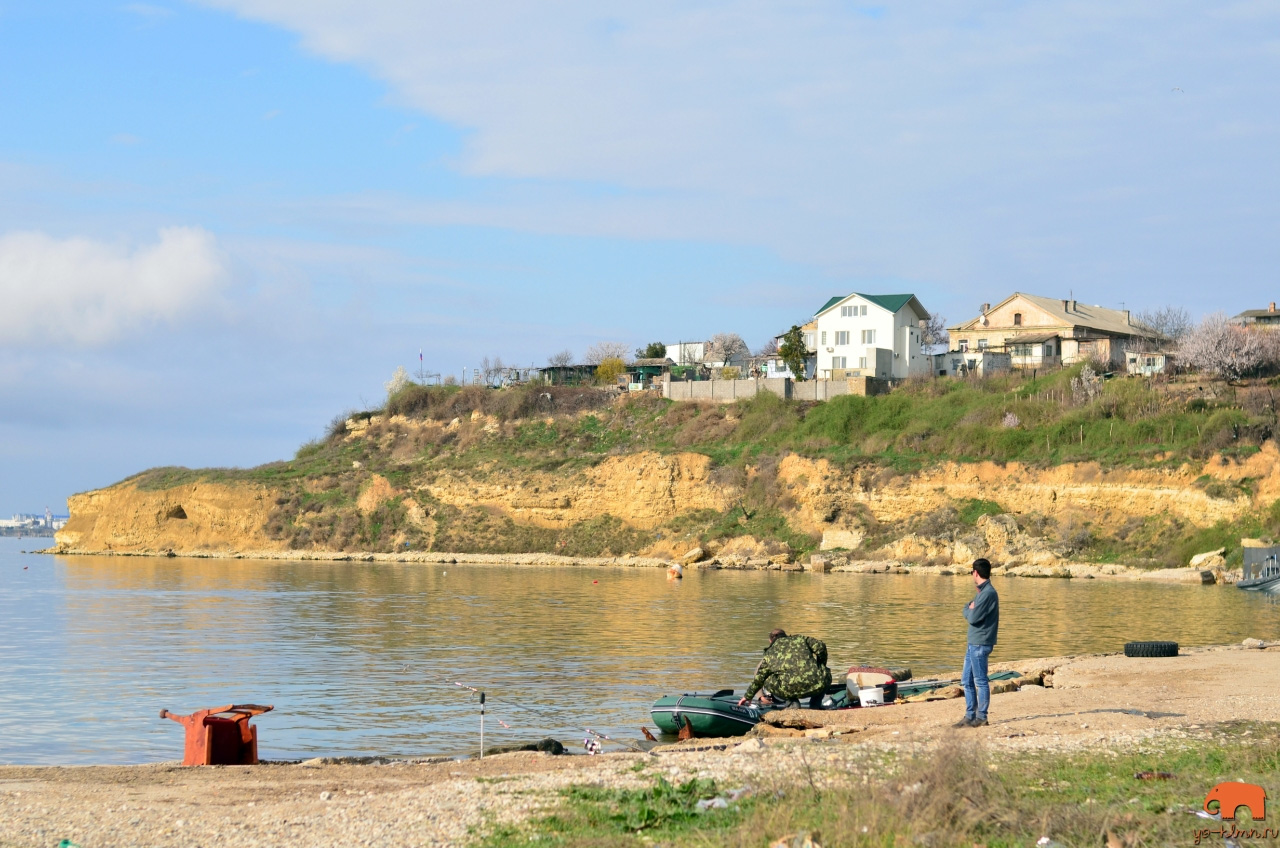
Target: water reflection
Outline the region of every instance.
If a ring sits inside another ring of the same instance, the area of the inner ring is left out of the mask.
[[[692,572],[682,582],[668,582],[660,570],[111,558],[19,557],[15,540],[0,540],[0,642],[8,661],[0,671],[0,762],[134,762],[172,759],[181,753],[181,731],[155,717],[161,706],[180,712],[231,702],[274,703],[277,711],[259,719],[264,759],[332,755],[457,753],[475,748],[478,712],[474,697],[446,684],[455,680],[482,686],[495,697],[531,704],[563,718],[558,728],[537,715],[493,703],[488,730],[491,745],[554,735],[567,741],[582,738],[581,724],[633,739],[648,720],[647,707],[660,693],[744,686],[773,626],[826,639],[835,669],[852,664],[908,665],[920,676],[954,670],[963,652],[964,624],[959,611],[973,593],[969,578]],[[1168,639],[1197,644],[1280,637],[1280,611],[1273,597],[1223,588],[1050,580],[996,579],[1002,602],[1002,631],[994,660],[1118,649],[1128,639]]]

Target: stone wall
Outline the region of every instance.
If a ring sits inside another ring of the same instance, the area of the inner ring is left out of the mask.
[[[875,395],[888,393],[889,381],[868,377],[857,377],[844,380],[808,380],[800,383],[787,378],[770,378],[739,380],[671,381],[662,383],[663,398],[677,401],[729,402],[752,397],[761,392],[770,392],[782,398],[811,401],[823,401],[842,395]]]

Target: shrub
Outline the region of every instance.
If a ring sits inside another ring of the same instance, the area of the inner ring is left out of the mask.
[[[616,384],[618,378],[626,373],[626,366],[622,359],[615,357],[605,359],[598,364],[595,374],[597,382],[602,385],[609,386]]]

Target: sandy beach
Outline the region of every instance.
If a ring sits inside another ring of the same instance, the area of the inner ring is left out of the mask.
[[[922,750],[961,733],[994,751],[1124,750],[1151,740],[1208,735],[1218,723],[1241,721],[1280,722],[1280,642],[1185,650],[1173,659],[1128,658],[1118,654],[1042,659],[992,665],[1016,668],[1034,679],[1048,672],[1049,687],[1031,684],[993,697],[989,727],[957,730],[951,727],[963,712],[962,702],[953,699],[835,712],[791,711],[773,714],[771,723],[745,739],[694,740],[641,753],[614,749],[598,756],[510,753],[477,760],[380,761],[355,763],[326,759],[245,767],[184,768],[174,763],[100,767],[0,767],[0,846],[55,845],[64,838],[82,846],[267,846],[289,842],[313,845],[464,845],[473,833],[494,823],[516,821],[558,804],[557,791],[568,785],[637,786],[659,773],[674,781],[709,776],[727,786],[747,784],[765,771],[775,779],[860,780],[886,751]]]

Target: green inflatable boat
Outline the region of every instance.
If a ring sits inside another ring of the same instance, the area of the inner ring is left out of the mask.
[[[697,737],[724,737],[744,735],[760,722],[765,714],[781,707],[776,705],[764,705],[754,702],[739,706],[734,690],[727,689],[708,694],[686,694],[659,698],[651,708],[651,715],[655,724],[665,733],[676,734],[687,722]],[[829,687],[823,700],[823,709],[842,709],[851,706],[846,688],[842,684]]]

